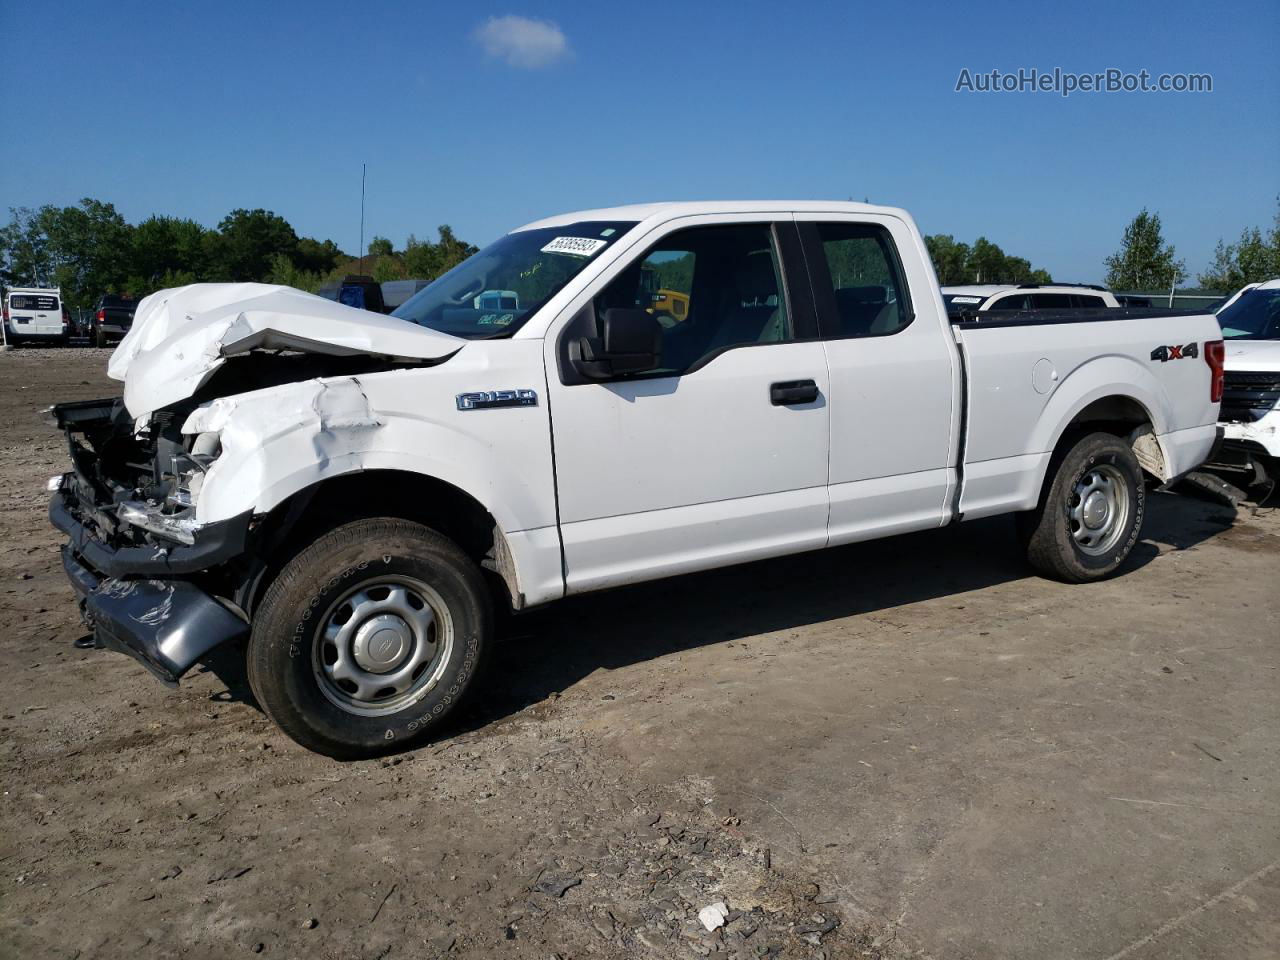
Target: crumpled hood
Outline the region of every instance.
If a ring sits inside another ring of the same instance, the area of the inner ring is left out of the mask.
[[[139,417],[190,396],[230,357],[261,348],[333,355],[373,355],[409,360],[440,360],[459,350],[466,341],[400,319],[343,305],[287,286],[255,283],[204,283],[158,291],[140,301],[130,330],[110,357],[108,375],[125,383],[124,400],[131,415]]]
[[[1225,344],[1225,369],[1240,372],[1280,372],[1280,340],[1226,339]]]

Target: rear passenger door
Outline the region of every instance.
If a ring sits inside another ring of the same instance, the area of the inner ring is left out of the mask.
[[[661,228],[632,256],[606,271],[560,317],[547,336],[548,382],[566,585],[569,593],[823,546],[826,542],[829,417],[826,357],[818,336],[806,273],[794,222],[719,222],[698,218]],[[609,308],[647,309],[662,326],[660,369],[642,374],[588,382],[575,372],[568,353],[576,337],[595,336]]]
[[[831,426],[829,543],[835,544],[944,524],[948,518],[959,427],[959,372],[949,324],[933,291],[937,287],[909,228],[895,217],[803,215],[797,215],[831,378]]]

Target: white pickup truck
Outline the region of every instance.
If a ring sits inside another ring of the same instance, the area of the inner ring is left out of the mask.
[[[850,203],[712,202],[631,206],[554,216],[511,232],[417,294],[387,317],[279,286],[199,285],[157,292],[143,302],[108,371],[124,383],[123,399],[58,405],[53,414],[69,436],[72,470],[51,480],[51,521],[70,536],[62,556],[98,645],[130,653],[171,684],[215,645],[246,638],[247,676],[262,707],[298,743],[336,757],[364,757],[427,739],[472,687],[493,641],[495,614],[612,586],[1015,512],[1032,566],[1048,576],[1079,583],[1114,573],[1140,535],[1146,473],[1164,482],[1202,463],[1216,441],[1223,348],[1213,316],[1134,311],[1006,312],[950,323],[920,232],[904,210]],[[491,304],[484,293],[497,290],[519,305]]]

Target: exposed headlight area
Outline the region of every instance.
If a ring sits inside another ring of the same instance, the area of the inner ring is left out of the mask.
[[[196,518],[196,509],[206,473],[221,452],[220,437],[217,432],[205,432],[188,439],[188,447],[169,454],[169,469],[161,473],[160,482],[163,497],[122,501],[116,514],[120,521],[159,537],[190,545],[195,542],[195,532],[200,526]]]

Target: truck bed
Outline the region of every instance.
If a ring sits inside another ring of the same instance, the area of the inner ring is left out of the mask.
[[[1152,471],[1166,480],[1203,462],[1216,436],[1217,405],[1210,400],[1211,370],[1203,355],[1203,342],[1219,337],[1217,323],[1210,314],[1174,310],[1114,309],[1021,311],[951,322],[966,370],[962,463],[963,489],[959,510],[967,518],[1034,507],[1061,425],[1071,423],[1083,410],[1095,421],[1132,419],[1125,414],[1140,413],[1153,424],[1161,467]],[[1142,411],[1116,409],[1117,397],[1131,397]]]

